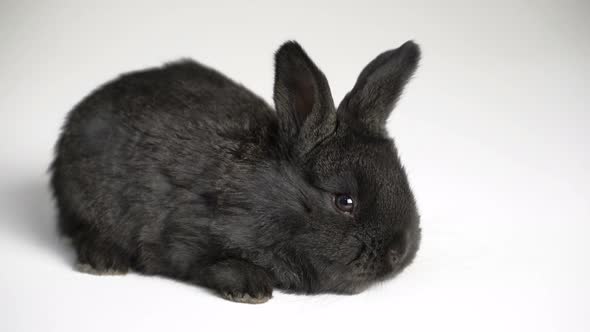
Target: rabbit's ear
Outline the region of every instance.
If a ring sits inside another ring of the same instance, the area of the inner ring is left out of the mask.
[[[309,58],[300,45],[293,41],[289,41],[282,45],[276,53],[275,58],[275,74],[274,97],[275,106],[278,113],[280,127],[282,133],[289,142],[293,142],[301,153],[305,153],[333,131],[335,124],[336,112],[328,83],[324,75]]]
[[[339,106],[338,111],[341,115],[371,132],[382,133],[385,129],[385,124],[405,86],[417,68],[420,58],[420,47],[412,41],[408,41],[399,48],[387,51],[381,54],[367,65],[360,74],[354,87],[346,96]]]

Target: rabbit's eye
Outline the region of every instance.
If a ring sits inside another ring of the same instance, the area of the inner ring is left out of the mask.
[[[346,194],[336,194],[334,200],[334,202],[337,208],[342,211],[347,213],[351,213],[352,212],[354,207],[354,203],[353,199],[350,195]]]

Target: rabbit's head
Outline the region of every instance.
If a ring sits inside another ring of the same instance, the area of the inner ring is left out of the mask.
[[[409,264],[415,256],[420,240],[419,217],[415,201],[393,141],[386,133],[385,124],[405,86],[417,67],[420,57],[419,47],[414,42],[407,42],[398,48],[382,53],[364,68],[354,86],[336,109],[326,78],[296,42],[287,42],[277,51],[274,99],[279,119],[280,136],[287,146],[295,168],[302,177],[300,181],[304,207],[303,228],[293,233],[292,246],[305,257],[318,283],[313,290],[349,293],[359,292],[375,281],[393,276]]]

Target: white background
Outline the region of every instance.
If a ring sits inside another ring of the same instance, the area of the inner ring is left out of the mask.
[[[0,331],[166,331],[171,330],[376,331],[590,331],[590,158],[588,150],[590,135],[589,85],[590,70],[590,4],[586,1],[431,1],[376,1],[319,3],[300,1],[244,1],[234,4],[222,1],[153,3],[18,1],[0,1]],[[387,126],[396,140],[422,213],[423,244],[415,263],[399,277],[356,296],[298,296],[275,292],[273,300],[263,305],[241,305],[221,300],[201,288],[161,278],[134,275],[101,278],[72,271],[73,253],[54,233],[55,214],[47,187],[47,169],[58,132],[67,111],[93,88],[125,71],[157,65],[181,57],[192,57],[225,73],[271,101],[273,78],[273,51],[288,38],[298,40],[329,78],[336,103],[350,89],[363,66],[379,53],[414,38],[423,48],[423,63]]]

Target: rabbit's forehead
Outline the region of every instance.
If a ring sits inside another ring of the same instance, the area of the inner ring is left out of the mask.
[[[356,198],[363,199],[364,206],[371,205],[371,209],[387,209],[393,198],[407,194],[411,195],[405,172],[399,160],[393,140],[381,139],[377,140],[364,138],[347,137],[339,140],[334,140],[331,144],[327,144],[312,163],[312,171],[315,182],[328,191],[353,194]]]
[[[397,177],[401,166],[393,140],[376,139],[361,137],[355,137],[351,135],[349,136],[334,140],[318,153],[313,163],[314,169],[325,176],[342,175],[348,176],[352,175],[358,177],[358,180],[382,182],[392,176]]]

